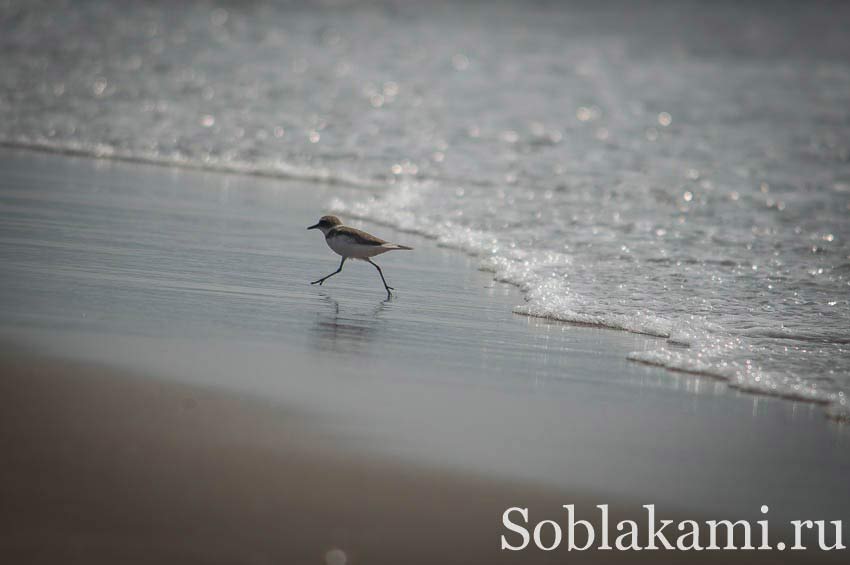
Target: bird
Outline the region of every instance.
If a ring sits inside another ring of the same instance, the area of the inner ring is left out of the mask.
[[[372,261],[371,257],[393,250],[412,250],[412,247],[388,242],[366,232],[343,225],[341,220],[337,216],[327,215],[320,218],[318,222],[306,229],[318,229],[324,234],[327,245],[336,253],[342,257],[339,267],[336,271],[311,283],[315,285],[322,285],[324,281],[340,272],[347,259],[358,259],[368,262],[377,269],[386,290],[388,299],[392,296],[391,291],[395,289],[388,285],[380,267]]]

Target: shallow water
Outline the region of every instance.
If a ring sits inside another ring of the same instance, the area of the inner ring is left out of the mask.
[[[228,3],[11,3],[0,6],[0,140],[7,144],[204,168],[319,179],[365,187],[363,195],[333,200],[336,210],[436,237],[443,243],[477,254],[498,279],[521,285],[527,300],[516,312],[670,337],[668,342],[629,354],[635,360],[723,377],[740,388],[822,401],[836,417],[850,415],[850,220],[850,8],[842,4],[695,2],[445,5],[438,3],[386,3],[309,7],[258,1],[245,8]]]
[[[757,515],[761,504],[770,504],[771,516],[840,518],[850,506],[845,470],[850,466],[850,428],[827,421],[818,406],[731,391],[715,378],[677,375],[625,360],[629,351],[649,348],[659,338],[512,315],[519,291],[475,270],[476,260],[413,235],[372,224],[357,225],[390,239],[415,246],[415,252],[387,254],[378,259],[396,295],[389,301],[372,266],[353,261],[321,288],[308,283],[335,269],[338,263],[317,232],[304,230],[334,187],[3,150],[0,156],[0,349],[23,350],[41,359],[75,360],[145,376],[223,390],[309,417],[311,447],[333,446],[356,458],[399,459],[419,465],[591,493],[601,502],[651,501],[668,508],[741,517]]]

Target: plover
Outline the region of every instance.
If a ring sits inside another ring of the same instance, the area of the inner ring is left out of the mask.
[[[311,283],[322,285],[324,281],[340,272],[346,260],[350,258],[363,260],[373,265],[378,271],[389,298],[393,289],[387,284],[381,269],[377,264],[373,262],[370,258],[383,253],[394,250],[412,250],[411,247],[388,242],[363,231],[342,225],[341,219],[329,215],[321,217],[319,222],[307,228],[321,230],[329,247],[336,253],[342,257],[339,267],[336,271]]]

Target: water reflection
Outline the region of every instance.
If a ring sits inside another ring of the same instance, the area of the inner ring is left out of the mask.
[[[346,303],[342,305],[335,299],[325,292],[320,292],[325,307],[317,313],[315,322],[312,328],[312,334],[313,338],[310,342],[312,346],[321,351],[348,352],[361,352],[368,349],[374,343],[383,331],[385,324],[380,315],[386,308],[393,298],[387,298],[373,305],[355,304]]]

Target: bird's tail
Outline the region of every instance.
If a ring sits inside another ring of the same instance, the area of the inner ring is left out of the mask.
[[[383,245],[383,247],[394,250],[413,250],[413,248],[411,247],[398,244],[390,243],[388,243]]]

